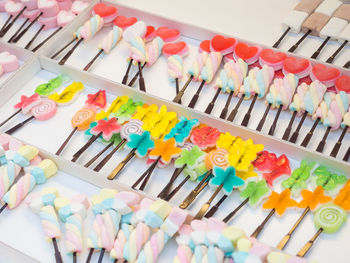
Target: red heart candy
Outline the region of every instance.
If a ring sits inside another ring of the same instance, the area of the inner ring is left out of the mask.
[[[201,52],[205,52],[209,53],[210,51],[210,40],[205,40],[201,42],[199,47],[200,51]]]
[[[97,3],[93,8],[94,13],[98,15],[103,18],[104,17],[110,16],[116,13],[117,12],[117,8],[112,6],[109,6],[103,3]]]
[[[162,50],[164,54],[164,55],[168,56],[175,55],[182,55],[181,53],[186,51],[186,49],[188,49],[187,45],[185,42],[181,41],[182,42],[172,43],[168,43],[163,46]]]
[[[333,80],[340,76],[340,70],[339,70],[335,68],[329,68],[322,64],[317,64],[313,66],[312,71],[313,74],[319,81],[324,82]]]
[[[137,18],[133,17],[128,17],[130,18],[123,16],[119,16],[113,21],[114,25],[115,25],[122,28],[123,29],[124,29],[136,23],[137,22]]]
[[[229,53],[233,51],[233,48],[236,43],[236,39],[232,38],[227,38],[221,35],[217,35],[213,37],[210,44],[211,44],[211,49],[214,51],[219,52],[228,51],[223,53]]]
[[[155,28],[152,26],[147,26],[147,29],[145,37],[147,39],[152,35],[155,33]]]
[[[259,47],[255,46],[249,46],[246,44],[242,42],[240,43],[238,43],[235,48],[235,53],[237,57],[242,59],[245,60],[245,61],[250,59],[257,55],[260,50]]]
[[[310,66],[310,62],[306,59],[297,59],[293,57],[288,57],[284,60],[283,65],[283,70],[289,73],[297,74],[304,71],[305,70]]]
[[[167,27],[159,27],[156,31],[157,36],[161,37],[164,40],[162,41],[169,42],[176,41],[180,36],[180,31],[176,29],[170,29]]]
[[[272,64],[279,63],[286,59],[286,54],[281,52],[274,52],[273,50],[269,49],[265,49],[261,52],[260,57],[260,58],[267,62]]]
[[[343,91],[347,93],[350,93],[350,77],[345,75],[338,77],[335,83],[335,86],[338,91]]]

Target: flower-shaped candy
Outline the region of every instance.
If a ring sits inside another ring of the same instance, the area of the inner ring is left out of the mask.
[[[232,166],[230,166],[225,169],[218,167],[214,167],[213,170],[214,177],[210,180],[209,185],[219,187],[217,186],[223,185],[223,189],[226,195],[228,195],[232,192],[234,188],[238,188],[244,185],[246,183],[240,177],[236,176],[236,169]]]
[[[160,139],[156,140],[154,149],[151,151],[149,155],[151,159],[155,159],[159,157],[161,157],[161,161],[165,164],[169,163],[172,159],[179,155],[181,151],[181,148],[176,147],[176,143],[174,138],[170,138],[170,139],[165,141]]]
[[[102,133],[102,135],[103,139],[109,141],[113,135],[119,133],[121,127],[118,123],[117,119],[116,118],[112,118],[108,120],[100,119],[102,120],[98,120],[97,125],[90,130],[90,133],[94,135],[98,135],[98,134]]]
[[[348,180],[348,181],[340,191],[336,198],[334,199],[334,203],[339,206],[343,208],[344,210],[349,211],[350,209],[350,180]]]
[[[271,192],[267,185],[266,181],[265,180],[261,180],[257,182],[253,181],[249,182],[245,188],[241,193],[240,196],[243,198],[249,198],[249,204],[253,206],[257,205],[259,203]]]
[[[155,144],[151,138],[150,134],[148,131],[144,131],[141,135],[135,133],[133,134],[129,134],[129,139],[127,144],[125,146],[131,149],[136,149],[136,153],[138,157],[142,158],[146,156],[148,151],[151,149],[153,149]]]
[[[233,143],[236,141],[237,137],[236,137],[232,135],[228,132],[220,134],[219,138],[216,143],[217,148],[221,148],[225,149],[229,151]]]
[[[291,170],[289,162],[289,160],[284,154],[278,157],[278,158],[275,166],[270,173],[263,173],[263,178],[266,179],[267,183],[271,186],[272,186],[274,181],[279,177],[285,174],[288,175],[292,174],[291,173]]]
[[[205,127],[198,128],[193,131],[191,137],[191,142],[198,146],[203,150],[215,146],[217,140],[220,135],[220,133],[218,129],[208,126],[203,126]]]
[[[347,177],[343,175],[339,175],[331,172],[324,166],[320,166],[313,172],[316,176],[316,185],[318,186],[322,186],[326,191],[330,191],[334,190],[341,185],[346,183],[347,179]]]
[[[94,107],[97,109],[103,109],[106,105],[106,94],[105,90],[99,90],[97,93],[93,94],[89,94],[87,95],[87,99],[85,102],[86,105]]]
[[[205,154],[205,152],[201,151],[199,147],[198,146],[194,146],[191,150],[186,149],[182,149],[181,155],[175,162],[175,166],[176,168],[180,168],[184,166],[185,165],[190,169],[194,169],[203,158]]]
[[[193,128],[199,125],[199,121],[197,119],[193,119],[189,120],[184,117],[180,117],[180,122],[175,125],[170,131],[170,132],[165,135],[164,139],[166,140],[171,138],[174,137],[178,145],[183,145],[190,135],[191,132]]]
[[[303,199],[297,206],[301,208],[305,208],[309,207],[311,210],[315,210],[320,204],[326,203],[331,201],[332,199],[331,197],[327,196],[324,195],[324,189],[320,186],[318,186],[313,192],[306,189],[302,190],[301,194],[303,198]]]
[[[269,152],[265,150],[258,154],[257,158],[253,163],[254,167],[259,171],[271,171],[276,164],[277,158],[276,154]]]
[[[298,203],[296,201],[290,198],[291,193],[290,189],[285,189],[284,191],[279,194],[273,191],[266,202],[263,204],[263,208],[266,209],[275,209],[276,213],[281,216],[282,215],[283,215],[287,208],[295,207]]]

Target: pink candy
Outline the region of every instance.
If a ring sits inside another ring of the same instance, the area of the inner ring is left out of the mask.
[[[70,0],[66,0],[64,1],[58,1],[57,3],[59,7],[60,10],[64,10],[66,11],[71,10],[72,5],[72,1]]]
[[[26,11],[30,11],[34,10],[38,8],[37,6],[37,2],[39,1],[35,0],[21,0],[22,4],[27,7],[26,10]]]
[[[70,22],[74,20],[75,16],[75,14],[71,11],[62,10],[58,13],[57,18],[57,24],[59,27],[63,27],[70,23]]]
[[[7,1],[4,7],[6,12],[13,16],[16,16],[23,8],[24,7],[22,3],[12,1],[8,1],[8,3]]]
[[[10,52],[5,51],[0,53],[0,64],[2,67],[4,72],[12,72],[18,69],[19,67],[19,62],[16,56],[9,53]]]
[[[39,14],[41,12],[37,9],[33,10],[25,10],[23,13],[23,15],[24,17],[29,19],[29,21],[33,21]]]
[[[31,109],[31,114],[38,120],[42,121],[47,120],[54,116],[55,115],[57,110],[56,103],[53,101],[49,99],[45,99],[40,104],[36,106]]]
[[[42,16],[43,17],[47,18],[49,17],[53,17],[57,15],[60,9],[58,3],[54,0],[38,0],[38,9],[43,13]]]
[[[56,28],[58,26],[57,21],[57,16],[52,16],[54,17],[40,17],[38,20],[38,21],[41,25],[45,25],[44,26],[43,30],[48,30],[54,28]]]

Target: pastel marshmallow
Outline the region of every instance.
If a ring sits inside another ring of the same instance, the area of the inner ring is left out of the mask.
[[[5,51],[0,53],[0,64],[2,65],[4,73],[8,72],[12,72],[18,69],[19,67],[19,62],[16,56],[9,53],[10,52]]]
[[[41,12],[37,9],[33,10],[25,10],[23,13],[23,15],[24,17],[29,19],[29,21],[33,21],[39,14]]]
[[[343,42],[347,40],[349,42],[348,45],[350,42],[350,24],[348,24],[338,36],[337,38],[339,42],[343,43]]]
[[[0,12],[6,12],[5,8],[5,4],[10,1],[8,0],[0,0]]]
[[[21,0],[22,4],[27,7],[26,10],[26,11],[30,10],[28,11],[34,10],[38,8],[37,5],[37,0]]]
[[[136,23],[124,30],[123,35],[123,39],[126,41],[130,43],[135,37],[139,37],[143,38],[145,36],[147,29],[147,28],[146,24],[142,21],[141,21],[136,22]]]
[[[60,10],[64,10],[67,11],[71,10],[72,5],[72,1],[70,0],[66,0],[64,1],[58,1],[57,3],[59,7]]]
[[[126,204],[130,206],[134,206],[138,204],[139,204],[140,200],[140,196],[138,194],[128,191],[121,191],[115,195],[115,198],[119,199],[126,203]]]
[[[338,8],[340,6],[343,4],[341,1],[337,0],[325,0],[315,9],[315,13],[320,13],[330,17]]]
[[[36,147],[28,145],[22,145],[17,151],[17,153],[21,155],[23,157],[28,160],[32,160],[35,156],[39,154],[39,150]]]
[[[57,18],[57,24],[59,27],[63,27],[70,23],[74,20],[75,16],[75,15],[71,10],[65,11],[67,10],[62,10],[58,13]]]
[[[290,31],[295,33],[299,33],[301,29],[301,27],[303,23],[308,16],[308,13],[296,10],[293,10],[288,13],[288,14],[284,19],[282,22],[282,25],[285,31],[288,28],[290,28]]]
[[[342,5],[337,9],[333,15],[333,17],[335,17],[346,20],[348,22],[350,22],[350,4],[344,4]]]
[[[336,17],[332,17],[329,21],[322,29],[319,34],[320,36],[320,37],[324,38],[331,37],[332,39],[336,39],[337,37],[343,30],[348,24],[348,22],[347,21]]]
[[[43,31],[44,29],[45,31],[50,29],[55,28],[58,26],[57,21],[57,16],[52,16],[54,17],[40,17],[38,20],[38,22],[42,25],[44,25]]]
[[[294,8],[294,10],[296,10],[308,13],[309,14],[310,14],[319,6],[322,1],[323,0],[301,0]]]
[[[324,14],[320,13],[313,13],[306,19],[302,25],[302,30],[304,33],[310,30],[311,30],[311,33],[309,34],[313,35],[318,36],[323,27],[326,25],[330,18],[330,17]]]
[[[90,3],[86,1],[79,0],[75,0],[72,4],[71,10],[74,14],[78,15],[79,14],[85,9],[89,6]]]
[[[16,16],[23,8],[24,7],[22,3],[13,1],[8,1],[7,3],[6,1],[5,8],[4,6],[6,12],[13,16]]]
[[[58,4],[55,0],[38,0],[38,9],[43,13],[42,16],[43,17],[52,17],[57,15],[60,10]]]

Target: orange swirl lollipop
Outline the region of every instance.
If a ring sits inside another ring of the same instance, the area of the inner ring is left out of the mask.
[[[94,109],[85,107],[75,113],[71,120],[71,125],[78,130],[81,131],[88,129],[91,122],[92,122],[95,120],[96,112]]]
[[[215,166],[223,168],[225,168],[230,165],[229,164],[227,157],[228,153],[228,151],[224,149],[220,148],[212,151],[207,154],[205,158],[205,164],[208,170],[211,170]]]

